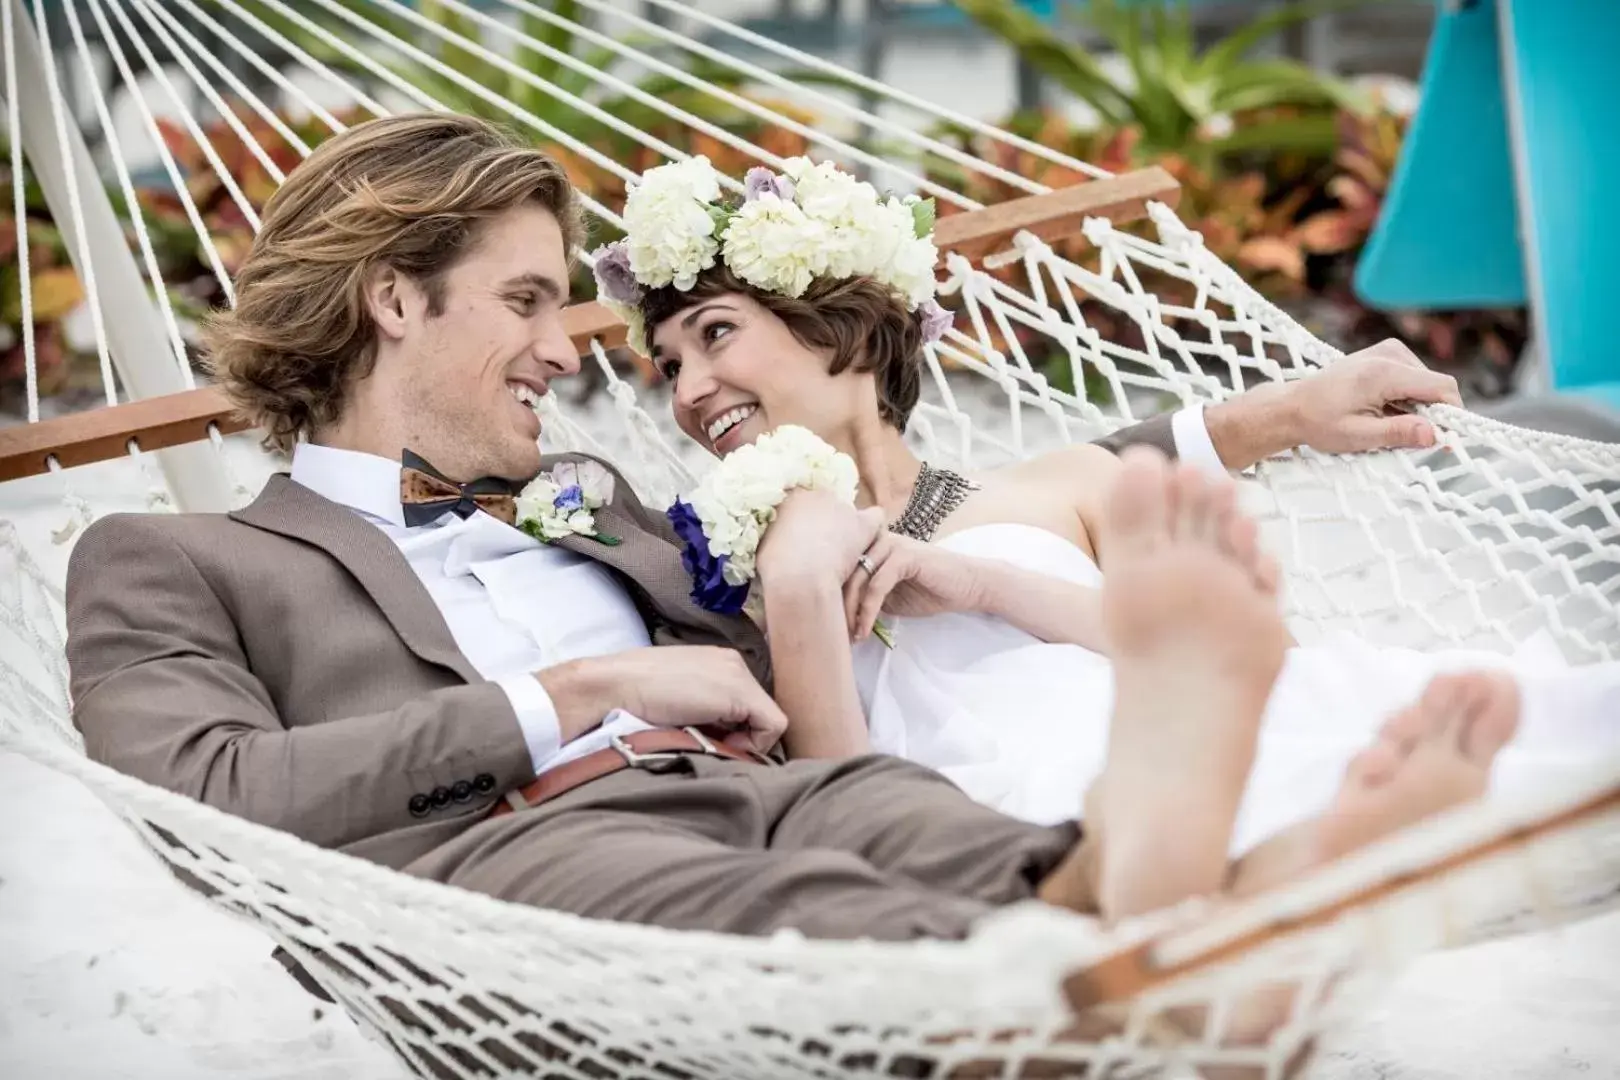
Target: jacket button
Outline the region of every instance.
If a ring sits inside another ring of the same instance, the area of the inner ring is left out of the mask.
[[[491,774],[485,773],[476,775],[473,781],[473,786],[476,792],[481,795],[487,795],[494,791],[496,784],[495,779]]]
[[[428,796],[424,794],[416,794],[411,797],[408,804],[409,813],[415,817],[423,817],[430,813],[432,807]]]
[[[450,790],[445,787],[441,786],[434,789],[430,797],[432,806],[436,809],[442,809],[450,804],[452,797]]]
[[[452,785],[451,794],[454,801],[458,803],[464,803],[471,800],[474,793],[472,784],[464,779]]]

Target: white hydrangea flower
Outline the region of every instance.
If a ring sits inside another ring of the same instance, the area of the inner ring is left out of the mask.
[[[627,197],[624,215],[630,265],[639,283],[653,289],[672,284],[683,290],[692,288],[699,273],[713,265],[720,249],[710,208],[720,197],[720,177],[706,158],[701,156],[648,170]]]
[[[550,514],[556,497],[560,489],[543,475],[533,480],[524,487],[515,499],[515,514],[518,521],[534,520],[539,521]]]
[[[938,251],[931,236],[919,238],[909,234],[898,243],[884,278],[885,282],[906,299],[909,307],[914,310],[934,297],[937,289],[936,268]]]
[[[746,586],[757,575],[757,550],[782,501],[795,489],[822,490],[853,506],[858,491],[858,474],[854,461],[802,426],[783,426],[732,452],[707,475],[687,502],[700,524],[711,556],[726,559],[721,574],[732,587]],[[874,629],[875,635],[892,649],[894,639],[880,622]],[[755,618],[762,614],[756,604]]]
[[[853,461],[805,428],[786,425],[731,453],[708,474],[688,501],[701,523],[712,555],[729,559],[724,573],[729,584],[743,585],[753,578],[758,547],[781,502],[795,489],[828,490],[841,500],[853,504],[859,479]]]
[[[593,511],[611,500],[614,485],[612,473],[597,461],[564,462],[550,472],[541,474],[524,486],[515,499],[515,525],[544,542],[551,542],[569,535],[589,536],[607,543],[618,543],[615,538],[607,537],[597,531]]]
[[[881,217],[880,200],[875,189],[829,162],[813,163],[801,157],[785,162],[785,172],[794,182],[797,200],[807,216],[823,225],[826,234],[823,251],[826,276],[838,279],[871,274],[886,261],[887,250],[893,247]]]
[[[795,298],[802,296],[813,280],[828,271],[826,254],[831,238],[824,224],[811,218],[797,203],[782,199],[773,193],[766,193],[742,206],[730,220],[723,238],[723,257],[728,268],[741,279],[758,288]]]

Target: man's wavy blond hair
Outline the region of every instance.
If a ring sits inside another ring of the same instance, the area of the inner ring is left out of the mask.
[[[288,454],[298,440],[340,418],[352,386],[371,372],[376,353],[376,332],[362,293],[371,269],[385,264],[417,281],[427,294],[430,314],[442,312],[444,275],[474,247],[482,223],[531,200],[557,217],[570,259],[584,238],[582,218],[573,188],[555,161],[493,124],[463,116],[421,113],[368,121],[328,140],[294,171],[265,207],[261,230],[235,279],[237,307],[213,314],[203,330],[210,368],[226,396],[250,422],[265,429],[265,447]]]

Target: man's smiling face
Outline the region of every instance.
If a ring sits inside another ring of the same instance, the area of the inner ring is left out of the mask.
[[[540,423],[531,406],[548,392],[551,379],[576,373],[580,363],[561,316],[569,300],[569,264],[562,232],[554,215],[530,202],[483,223],[472,247],[438,282],[437,291],[401,279],[397,340],[386,343],[388,378],[396,384],[395,403],[405,420],[409,445],[447,475],[462,481],[488,475],[523,481],[538,472]]]

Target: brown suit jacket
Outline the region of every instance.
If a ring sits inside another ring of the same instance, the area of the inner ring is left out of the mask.
[[[441,614],[393,542],[361,516],[277,475],[250,506],[226,515],[109,515],[87,529],[72,555],[67,578],[68,655],[75,721],[91,757],[137,778],[311,841],[398,868],[413,862],[482,819],[498,796],[533,779],[532,763],[510,704],[498,685],[484,681],[456,646]],[[717,644],[737,648],[763,683],[771,681],[764,637],[747,618],[715,615],[694,605],[674,535],[663,516],[643,507],[620,476],[614,501],[596,512],[602,530],[623,539],[616,547],[574,536],[559,543],[610,568],[632,593],[656,644]],[[1109,440],[1169,443],[1167,417]],[[547,458],[546,469],[571,454]]]

